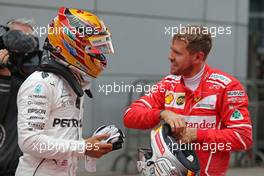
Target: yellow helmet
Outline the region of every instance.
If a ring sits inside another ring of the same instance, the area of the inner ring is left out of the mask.
[[[50,45],[55,49],[51,50],[51,54],[58,60],[64,64],[71,66],[76,70],[83,74],[89,75],[95,78],[103,71],[107,64],[107,60],[103,54],[107,54],[114,53],[114,51],[111,39],[111,34],[102,21],[95,15],[87,11],[62,7],[58,10],[58,14],[52,21],[49,25],[48,37],[48,41]]]

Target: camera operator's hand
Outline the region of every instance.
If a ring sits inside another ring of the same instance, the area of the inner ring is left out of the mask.
[[[186,124],[184,119],[179,115],[173,112],[168,110],[165,110],[160,113],[161,118],[160,116],[160,118],[164,120],[165,122],[169,124],[175,137],[180,138],[181,138],[184,133],[185,133],[186,129]]]
[[[105,139],[106,139],[111,135],[107,134],[101,134],[103,135],[99,135],[93,136],[87,139],[85,139],[86,149],[84,154],[94,158],[99,158],[108,153],[112,151],[112,144],[110,143],[105,143],[101,141]]]
[[[0,52],[0,65],[5,64],[6,64],[9,58],[9,54],[7,50],[5,49],[1,49]],[[0,75],[5,76],[10,76],[11,74],[11,73],[8,68],[4,67],[5,68],[0,68]]]

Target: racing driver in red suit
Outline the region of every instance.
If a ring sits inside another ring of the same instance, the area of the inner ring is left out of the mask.
[[[252,126],[248,109],[248,97],[243,87],[239,81],[228,74],[213,68],[206,64],[206,60],[212,46],[212,41],[210,33],[201,32],[207,28],[200,26],[186,26],[183,32],[174,35],[169,54],[170,68],[171,75],[167,76],[154,86],[150,92],[136,101],[125,111],[124,118],[124,123],[127,128],[144,129],[152,128],[158,124],[162,120],[169,124],[176,137],[181,142],[187,144],[197,144],[195,149],[198,157],[201,169],[200,176],[222,176],[226,174],[229,164],[230,155],[231,151],[246,150],[250,148],[252,144]]]

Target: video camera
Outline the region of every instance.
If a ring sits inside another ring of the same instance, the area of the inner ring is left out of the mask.
[[[9,59],[7,63],[6,64],[2,63],[0,63],[0,68],[4,68],[5,67],[9,68],[10,71],[16,71],[23,76],[26,76],[30,74],[36,70],[40,64],[42,55],[42,51],[39,48],[39,42],[38,38],[33,35],[24,33],[24,32],[17,30],[11,30],[6,26],[0,25],[0,49],[7,49],[9,53]]]

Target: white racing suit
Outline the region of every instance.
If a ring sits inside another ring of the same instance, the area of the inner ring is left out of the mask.
[[[20,147],[24,154],[20,158],[18,167],[16,172],[16,176],[72,176],[76,175],[78,157],[84,156],[85,148],[85,143],[81,134],[83,111],[83,98],[79,98],[68,84],[63,78],[52,73],[37,71],[32,74],[22,85],[20,88],[17,99],[18,111],[18,142]],[[87,89],[89,86],[89,82],[83,88]]]

